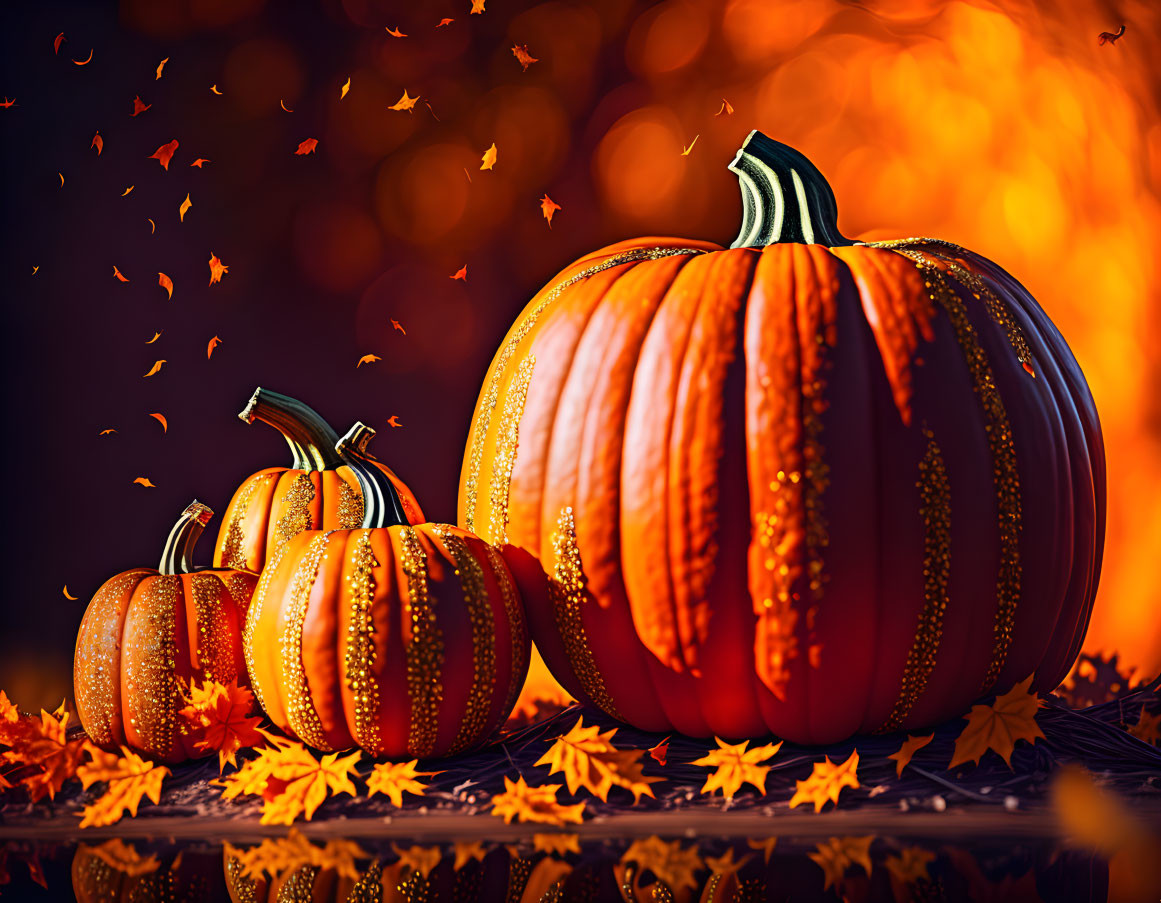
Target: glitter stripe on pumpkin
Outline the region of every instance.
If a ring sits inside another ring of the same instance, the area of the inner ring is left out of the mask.
[[[264,711],[268,711],[264,691],[255,665],[254,642],[254,632],[260,620],[269,585],[273,580],[280,567],[286,547],[283,543],[267,561],[264,567],[247,612],[242,634],[243,644],[243,654],[252,689],[260,706]]]
[[[906,661],[899,694],[890,713],[877,732],[887,732],[899,729],[926,688],[936,664],[949,597],[951,534],[950,490],[947,472],[941,450],[931,430],[925,426],[923,431],[928,440],[926,452],[918,464],[919,478],[916,484],[920,491],[921,504],[918,512],[924,524],[924,605],[920,613],[914,640]]]
[[[358,488],[343,480],[340,483],[340,500],[337,507],[338,525],[340,529],[349,530],[358,529],[362,524],[364,513],[364,503],[362,495]]]
[[[448,754],[453,755],[475,742],[484,733],[496,679],[495,633],[490,601],[488,597],[483,569],[461,536],[456,535],[442,524],[431,528],[434,535],[442,541],[454,560],[470,622],[473,648],[473,679],[461,725]]]
[[[595,704],[612,717],[623,720],[610,696],[594,660],[582,619],[582,608],[586,601],[584,572],[576,537],[575,520],[572,506],[564,506],[558,516],[557,530],[552,537],[552,546],[555,563],[550,581],[550,594],[558,630],[574,673],[580,682],[583,690]]]
[[[465,508],[465,528],[476,533],[475,520],[480,475],[484,458],[484,446],[491,424],[492,416],[498,404],[501,384],[518,346],[526,338],[545,311],[571,286],[593,275],[623,264],[672,256],[705,253],[699,249],[654,247],[633,249],[599,262],[570,276],[551,288],[523,318],[506,339],[498,354],[475,420],[469,457],[469,474],[464,486]]]
[[[509,626],[512,662],[508,688],[503,711],[504,715],[511,712],[522,688],[523,680],[516,661],[517,652],[527,644],[527,627],[522,606],[512,577],[500,553],[493,546],[487,546],[487,552],[490,566],[500,587],[503,602]]]
[[[1021,591],[1020,537],[1022,530],[1022,507],[1019,474],[1011,426],[987,356],[967,315],[963,301],[947,282],[948,277],[921,252],[899,248],[898,252],[912,259],[924,277],[929,296],[946,311],[957,336],[987,423],[986,433],[993,465],[999,539],[999,559],[997,581],[997,605],[993,628],[993,650],[980,691],[981,695],[992,688],[1006,660]]]
[[[176,656],[176,607],[182,595],[182,580],[177,575],[162,575],[146,580],[141,598],[134,601],[137,617],[143,617],[146,623],[125,632],[130,638],[125,654],[129,660],[123,693],[128,701],[128,719],[140,737],[142,750],[154,755],[165,756],[171,751],[175,740],[177,700],[181,697],[175,674]],[[130,650],[136,645],[139,651],[135,654]]]
[[[299,473],[293,481],[290,488],[283,498],[283,506],[274,528],[275,547],[274,552],[279,551],[291,538],[313,526],[313,520],[309,506],[316,494],[315,487],[308,473]]]
[[[377,682],[374,676],[375,649],[372,610],[375,588],[373,569],[379,565],[371,548],[371,531],[363,531],[355,542],[352,569],[345,579],[350,615],[344,659],[346,683],[353,697],[354,739],[361,748],[373,751],[379,749],[379,698]]]
[[[519,429],[535,364],[535,356],[531,354],[522,359],[505,396],[504,406],[498,428],[497,449],[494,455],[490,491],[491,512],[487,542],[497,545],[506,544],[509,515],[509,501],[511,481],[519,439]]]
[[[196,618],[197,636],[196,660],[206,679],[228,684],[237,679],[231,640],[233,624],[224,604],[221,594],[226,587],[216,574],[208,573],[195,573],[190,576],[190,591],[193,597]]]
[[[247,570],[247,561],[243,547],[245,543],[245,535],[242,525],[252,500],[259,487],[264,487],[267,483],[276,478],[278,474],[267,474],[260,477],[250,478],[238,501],[228,525],[221,555],[221,567]]]
[[[437,739],[439,711],[443,696],[442,671],[444,660],[444,644],[427,581],[427,558],[413,527],[402,526],[399,533],[399,560],[407,581],[407,599],[405,619],[410,628],[406,646],[407,681],[411,710],[408,745],[408,754],[421,758],[429,754]]]
[[[304,623],[310,595],[313,588],[332,533],[325,533],[313,538],[299,562],[287,591],[287,598],[284,602],[287,623],[281,639],[282,682],[286,699],[286,716],[290,730],[307,744],[323,751],[331,751],[324,738],[322,726],[311,697],[303,663],[302,650]]]

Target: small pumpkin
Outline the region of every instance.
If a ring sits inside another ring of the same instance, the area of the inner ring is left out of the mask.
[[[362,520],[362,501],[357,484],[333,448],[339,436],[312,408],[300,401],[259,386],[238,418],[248,424],[259,420],[280,432],[290,447],[293,459],[290,467],[268,467],[250,476],[239,486],[227,508],[214,550],[214,567],[231,567],[260,573],[267,561],[296,533],[307,530],[357,527]],[[385,465],[375,462],[393,484],[409,523],[420,523],[425,517],[412,491]]]
[[[375,431],[358,423],[336,446],[358,481],[365,504],[361,528],[300,532],[287,541],[284,552],[264,570],[245,627],[244,646],[251,683],[270,720],[318,750],[335,750],[357,745],[373,755],[427,758],[461,751],[484,741],[505,721],[526,676],[530,645],[521,602],[510,573],[499,552],[472,534],[453,526],[407,523],[393,482],[367,458],[366,445]]]
[[[952,243],[924,238],[863,244],[841,236],[833,193],[817,168],[798,152],[755,131],[729,167],[739,176],[745,205],[741,233],[731,246],[673,238],[644,238],[612,245],[572,264],[530,302],[506,336],[485,378],[469,436],[460,485],[459,523],[496,545],[509,544],[538,650],[568,692],[641,729],[740,738],[772,733],[800,743],[830,743],[857,733],[925,726],[962,713],[972,701],[1035,674],[1035,690],[1054,689],[1078,655],[1097,588],[1105,526],[1105,456],[1096,408],[1079,366],[1061,335],[1027,291],[998,265]]]
[[[161,762],[174,763],[210,754],[194,746],[202,735],[177,715],[192,679],[247,684],[241,639],[247,609],[258,576],[232,569],[193,569],[193,549],[214,512],[196,500],[184,510],[168,537],[157,569],[138,568],[123,572],[104,583],[90,601],[79,629],[74,658],[74,694],[80,722],[94,743],[109,750],[124,744]]]

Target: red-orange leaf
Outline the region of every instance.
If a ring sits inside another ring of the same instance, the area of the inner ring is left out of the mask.
[[[179,207],[179,221],[184,223],[184,216],[193,205],[187,192],[186,198]]]
[[[387,420],[387,424],[393,428],[398,428],[403,426],[398,420],[398,415],[393,415]]]
[[[464,265],[451,276],[450,278],[454,280],[461,280],[466,281],[467,271],[467,265]]]
[[[485,12],[485,0],[471,0],[471,14],[481,14]]]
[[[208,262],[210,270],[210,278],[209,285],[216,283],[220,283],[223,275],[228,273],[228,266],[223,264],[219,258],[211,252],[211,257]]]
[[[723,114],[727,115],[731,115],[734,113],[734,109],[730,103],[724,98],[722,98],[722,104],[715,116],[717,117]]]
[[[67,584],[65,584],[62,590],[62,592],[65,598],[73,601],[77,601],[78,597],[71,595],[68,589]]]
[[[146,104],[142,102],[139,96],[135,96],[133,103],[134,107],[131,117],[135,117],[141,113],[146,111],[151,108],[152,104]]]
[[[103,139],[98,130],[95,134],[92,140],[91,146],[96,148],[98,156],[100,155],[103,149]]]
[[[74,64],[78,66],[85,66],[92,61],[94,52],[92,48],[87,58],[82,61],[80,60],[73,59]]]
[[[239,687],[236,679],[226,686],[206,679],[199,693],[194,693],[195,687],[191,679],[190,704],[179,711],[179,715],[193,726],[201,730],[202,738],[195,743],[198,749],[218,751],[220,772],[227,763],[236,766],[236,754],[240,748],[256,746],[263,742],[263,736],[256,730],[262,716],[252,716],[254,697],[247,687]]]
[[[121,282],[127,282],[130,280],[128,278],[123,276],[123,274],[119,271],[118,267],[114,266],[113,270],[113,274],[115,278]]]
[[[648,750],[650,756],[662,767],[666,766],[669,743],[669,736]]]
[[[55,37],[53,44],[54,50],[54,54],[59,54],[59,50],[61,43],[67,40],[64,33],[62,32]]]
[[[157,159],[164,169],[168,170],[169,164],[179,146],[179,140],[175,139],[159,147],[153,154],[149,155],[149,159]]]
[[[561,205],[555,203],[546,193],[541,200],[540,204],[542,213],[548,224],[551,229],[552,220],[554,213],[558,210],[562,209]]]
[[[163,414],[154,412],[156,413],[150,413],[149,416],[157,420],[161,424],[163,429],[163,433],[167,431],[167,419]]]
[[[444,18],[437,24],[436,28],[444,27],[451,24],[455,20],[452,18]]]
[[[403,38],[407,36],[406,34],[401,32],[398,27],[394,28],[386,28],[387,33],[397,38]]]
[[[401,326],[400,322],[394,319],[390,319],[394,329],[399,331],[406,336],[406,330]]]
[[[159,278],[159,286],[166,290],[168,298],[172,300],[173,288],[173,283],[170,277],[160,271],[158,274]]]
[[[527,45],[514,45],[511,49],[513,54],[521,65],[524,72],[533,63],[540,61],[536,58],[532,57],[527,48]]]
[[[156,68],[155,80],[159,80],[162,76],[164,68],[170,59],[167,57],[160,61],[160,62]]]
[[[147,340],[146,344],[151,344],[155,342],[160,337],[162,333],[161,331],[157,331],[151,339]]]
[[[197,158],[189,165],[192,167],[203,168],[204,164],[212,162],[210,159],[204,158]]]
[[[209,342],[207,348],[207,359],[210,359],[215,349],[222,341],[218,336],[214,336]]]
[[[312,138],[308,138],[299,143],[295,152],[295,155],[305,155],[315,153],[318,143],[317,139]]]

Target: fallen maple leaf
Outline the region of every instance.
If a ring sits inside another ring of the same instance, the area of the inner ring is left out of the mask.
[[[397,38],[403,38],[407,36],[406,34],[401,32],[398,27],[393,29],[389,28],[385,28],[388,34],[393,36]]]
[[[1128,729],[1129,734],[1145,742],[1156,746],[1161,740],[1161,713],[1154,715],[1147,713],[1147,706],[1143,702],[1137,722]]]
[[[514,45],[510,50],[522,67],[522,71],[527,71],[527,68],[532,64],[540,60],[531,56],[527,49],[527,45]]]
[[[128,196],[128,194],[132,192],[135,186],[130,184],[124,191],[121,196],[123,197]]]
[[[87,739],[82,736],[71,741],[67,740],[67,727],[69,716],[62,706],[53,714],[42,709],[39,717],[20,716],[18,721],[11,721],[11,712],[16,710],[4,696],[5,728],[0,741],[12,747],[3,753],[2,760],[6,763],[36,770],[22,776],[18,783],[26,788],[31,802],[37,802],[46,795],[53,799],[66,781],[74,777],[88,745]]]
[[[451,276],[450,278],[454,280],[461,280],[466,281],[467,271],[467,265],[464,265]]]
[[[190,165],[192,167],[203,168],[205,163],[213,162],[209,159],[199,157],[193,161]]]
[[[92,140],[91,146],[96,148],[99,157],[103,149],[103,139],[98,130],[95,134]]]
[[[807,779],[796,782],[796,791],[789,804],[792,808],[804,803],[814,803],[815,812],[819,812],[828,800],[837,805],[840,792],[845,786],[856,790],[860,785],[856,776],[859,759],[858,751],[854,749],[847,760],[840,764],[832,763],[828,756],[824,757],[824,762],[814,762],[812,773]]]
[[[699,133],[687,147],[683,147],[681,154],[683,156],[688,156],[691,152],[700,136]]]
[[[775,755],[783,743],[769,744],[748,749],[749,740],[737,745],[728,744],[715,737],[719,748],[711,751],[705,756],[692,762],[693,765],[716,769],[707,779],[700,792],[712,794],[716,789],[721,789],[726,799],[732,799],[744,783],[749,783],[765,795],[765,779],[771,766],[761,764]]]
[[[128,277],[124,277],[122,273],[119,271],[118,267],[114,266],[113,269],[113,274],[115,278],[124,283],[129,281]]]
[[[78,597],[71,595],[68,589],[67,584],[65,584],[62,590],[62,592],[65,598],[74,601],[78,599]]]
[[[77,60],[73,59],[74,64],[78,66],[85,66],[92,61],[94,52],[91,48],[90,53],[86,59],[82,61]]]
[[[351,80],[350,75],[345,83],[341,87],[340,96],[340,100],[344,99],[348,93],[350,88]]]
[[[155,342],[160,337],[162,333],[161,331],[157,331],[151,339],[147,340],[145,344],[151,344]]]
[[[274,758],[263,795],[265,800],[260,824],[291,824],[301,813],[308,821],[328,795],[347,793],[354,796],[357,790],[349,778],[362,754],[360,750],[340,758],[338,753],[331,753],[318,760],[300,743],[293,743],[281,748]]]
[[[228,272],[228,266],[223,264],[219,258],[211,252],[211,257],[208,262],[210,270],[210,277],[209,286],[221,282],[222,276]]]
[[[250,715],[255,707],[254,696],[248,688],[239,686],[236,679],[227,685],[205,679],[201,688],[197,688],[191,678],[190,694],[186,697],[189,704],[177,713],[193,727],[200,729],[201,737],[194,743],[198,749],[218,752],[220,773],[227,763],[236,766],[236,754],[242,748],[256,746],[263,742],[263,736],[256,729],[262,717]]]
[[[1029,691],[1033,676],[1029,675],[1025,680],[1018,683],[1008,692],[996,698],[992,705],[976,704],[965,717],[968,723],[957,739],[949,769],[968,761],[978,762],[990,748],[998,753],[1011,768],[1010,758],[1017,740],[1024,739],[1032,743],[1044,736],[1035,720],[1036,711],[1044,704],[1041,699]]]
[[[471,14],[482,14],[485,10],[485,0],[471,0]]]
[[[170,59],[167,57],[161,60],[156,69],[156,73],[155,80],[160,80],[161,76],[162,78],[163,69]]]
[[[569,805],[557,802],[556,795],[563,785],[553,784],[529,786],[521,775],[515,783],[505,775],[505,791],[492,798],[492,814],[503,818],[509,825],[514,817],[520,822],[527,822],[558,825],[569,823],[582,824],[585,802]]]
[[[452,18],[444,18],[437,24],[436,28],[444,27],[451,24],[455,20]]]
[[[366,354],[358,360],[356,367],[361,367],[364,363],[369,364],[381,360],[381,357],[374,354]]]
[[[308,138],[299,143],[295,151],[295,155],[306,155],[315,153],[318,143],[317,139],[312,138]]]
[[[166,144],[162,145],[152,154],[148,158],[153,159],[157,159],[163,169],[168,170],[169,163],[179,146],[178,140],[174,139]]]
[[[835,885],[840,884],[849,868],[856,865],[862,868],[869,875],[872,869],[869,849],[874,839],[874,835],[862,837],[833,837],[816,845],[816,852],[806,854],[823,869],[825,878],[824,891]]]
[[[184,216],[189,209],[193,206],[188,193],[185,199],[179,207],[179,221],[184,223]]]
[[[210,359],[215,349],[223,341],[217,336],[213,336],[209,342],[207,348],[207,359]]]
[[[534,852],[541,852],[551,855],[562,856],[568,853],[574,853],[580,856],[581,850],[578,834],[572,833],[533,833],[532,838]]]
[[[431,777],[439,772],[420,772],[416,770],[417,760],[407,762],[393,763],[387,762],[374,765],[371,773],[367,779],[368,796],[380,793],[386,795],[396,807],[403,807],[402,794],[406,792],[423,797],[428,785],[418,780],[417,777]]]
[[[212,91],[210,92],[220,96],[223,94],[218,88],[216,84],[212,84],[210,89]]]
[[[391,322],[394,329],[399,331],[406,336],[406,331],[397,320],[391,319]]]
[[[173,284],[171,278],[161,272],[158,273],[159,279],[159,286],[166,290],[168,298],[172,300],[173,288]]]
[[[482,162],[479,170],[492,170],[496,162],[498,153],[495,143],[493,142],[490,147],[486,150],[481,159]]]
[[[143,377],[144,378],[154,375],[160,371],[162,367],[167,361],[164,359],[160,359],[155,362],[151,368]]]
[[[400,100],[388,107],[389,110],[398,111],[411,111],[419,99],[419,96],[414,97],[410,97],[408,93],[405,89]]]
[[[684,888],[696,889],[695,873],[703,869],[704,865],[696,844],[684,848],[680,839],[667,842],[655,836],[634,840],[621,857],[621,863],[635,862],[642,871],[649,870],[673,892],[679,893]],[[654,899],[669,899],[655,895]]]
[[[734,114],[734,109],[730,103],[724,98],[722,98],[722,104],[717,113],[715,113],[715,118],[723,114],[730,115]]]
[[[141,113],[146,111],[151,108],[152,104],[146,104],[142,102],[139,96],[135,96],[133,104],[134,108],[133,113],[130,113],[131,117],[135,117]]]
[[[888,758],[896,761],[896,767],[897,777],[901,777],[903,770],[910,762],[914,754],[932,741],[934,734],[923,736],[913,736],[909,735],[897,752],[888,756]]]
[[[167,419],[163,414],[159,413],[150,413],[149,416],[155,419],[162,425],[163,429],[163,433],[167,432]]]
[[[64,33],[62,32],[55,37],[53,44],[55,54],[59,54],[59,50],[61,43],[67,40]]]
[[[133,483],[142,485],[143,487],[150,488],[156,488],[154,484],[146,477],[138,477],[133,480]]]
[[[113,869],[129,877],[137,877],[154,872],[159,868],[160,863],[154,854],[144,859],[132,844],[128,844],[119,838],[112,838],[97,846],[79,845],[78,851],[84,850],[100,859]]]
[[[126,811],[135,817],[141,800],[147,796],[155,805],[159,802],[162,780],[171,773],[168,768],[146,761],[126,747],[121,746],[122,756],[103,751],[89,744],[87,748],[92,761],[77,767],[77,773],[85,790],[96,782],[107,782],[107,790],[93,804],[85,806],[80,827],[109,825],[119,821]]]
[[[614,786],[629,790],[634,796],[634,803],[638,802],[642,795],[655,796],[650,785],[664,778],[643,776],[641,760],[646,751],[629,749],[619,750],[611,744],[618,728],[601,733],[598,725],[584,726],[582,715],[567,733],[556,738],[549,750],[534,765],[549,765],[550,774],[564,773],[569,793],[575,795],[581,786],[606,802],[609,792]]]
[[[556,211],[562,209],[561,205],[555,203],[546,193],[541,200],[540,204],[542,213],[548,224],[551,229],[552,218]]]

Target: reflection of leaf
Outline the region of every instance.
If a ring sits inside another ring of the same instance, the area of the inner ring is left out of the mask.
[[[358,877],[358,870],[355,866],[356,859],[370,859],[370,854],[351,841],[342,839],[330,839],[323,848],[312,843],[293,826],[285,837],[264,839],[260,845],[244,850],[239,850],[231,845],[225,844],[226,852],[243,866],[243,874],[248,878],[259,879],[265,871],[276,883],[305,867],[332,869],[340,876],[355,881]]]
[[[774,835],[761,840],[751,839],[747,841],[748,846],[755,851],[759,850],[763,852],[764,862],[768,864],[773,851],[776,846],[778,838]]]
[[[164,169],[168,170],[169,163],[179,146],[179,142],[175,139],[165,144],[160,146],[153,154],[149,155],[149,159],[157,159]]]
[[[219,258],[211,252],[211,257],[208,262],[210,273],[210,277],[209,286],[221,282],[222,276],[228,272],[228,266],[223,264]]]
[[[419,99],[419,96],[414,97],[410,97],[407,91],[405,90],[401,99],[394,104],[388,107],[389,110],[398,111],[411,111]]]
[[[769,744],[748,749],[749,740],[737,745],[728,744],[716,737],[718,749],[711,751],[705,756],[692,762],[693,765],[716,769],[707,779],[700,792],[704,794],[711,794],[720,788],[727,799],[732,799],[744,783],[749,783],[765,795],[765,779],[771,766],[761,764],[775,755],[783,743]]]
[[[141,800],[147,797],[155,803],[159,802],[162,780],[170,773],[169,769],[146,761],[126,747],[122,747],[122,757],[101,750],[89,744],[91,761],[79,767],[76,772],[86,790],[95,782],[108,782],[107,790],[94,803],[85,807],[81,827],[109,825],[119,821],[126,811],[135,817]]]
[[[558,210],[562,209],[561,205],[555,203],[546,193],[540,203],[543,215],[551,229],[552,220],[554,213]]]
[[[97,130],[92,140],[91,147],[95,147],[97,150],[97,155],[99,156],[103,149],[103,139]]]
[[[528,66],[539,61],[537,58],[532,57],[527,48],[527,45],[514,45],[511,49],[511,51],[521,65],[523,71],[527,71]]]
[[[142,102],[139,96],[135,96],[133,104],[134,104],[134,109],[130,117],[135,117],[141,113],[146,111],[151,108],[152,104],[146,104]]]
[[[570,853],[581,854],[581,849],[578,835],[574,833],[534,833],[532,837],[534,851],[560,856]]]
[[[458,841],[453,844],[454,862],[452,871],[459,871],[471,861],[483,861],[488,852],[483,843],[479,841]]]
[[[159,868],[160,863],[154,854],[144,859],[132,844],[128,844],[119,838],[113,838],[95,846],[81,845],[84,849],[104,862],[115,870],[131,877],[136,877],[154,872]]]
[[[122,274],[119,270],[117,266],[113,266],[113,274],[115,278],[119,281],[124,283],[130,280]]]
[[[167,362],[164,358],[159,360],[155,361],[150,370],[145,374],[143,378],[149,377],[159,372],[164,364]]]
[[[796,782],[797,789],[789,804],[793,808],[804,803],[814,803],[815,812],[819,812],[828,800],[837,805],[839,795],[845,786],[856,790],[860,785],[857,778],[857,769],[859,761],[857,750],[852,750],[851,755],[842,763],[833,763],[827,755],[822,762],[814,763],[812,773],[807,779]]]
[[[450,278],[454,280],[461,280],[466,281],[467,273],[467,265],[464,265],[451,276]]]
[[[664,779],[644,776],[640,759],[646,751],[629,749],[620,750],[611,745],[618,728],[601,733],[598,725],[584,726],[582,715],[567,733],[556,738],[551,747],[534,765],[549,765],[551,774],[563,773],[569,793],[575,795],[582,786],[605,802],[614,785],[632,792],[636,803],[642,795],[655,796],[650,785]]]
[[[420,874],[426,879],[439,864],[442,858],[442,851],[438,845],[428,846],[412,845],[406,848],[401,848],[393,842],[392,846],[398,858],[398,864],[403,871]]]
[[[163,432],[167,432],[167,419],[163,414],[159,413],[150,413],[149,416],[157,420],[161,424],[163,428]]]
[[[923,736],[913,736],[909,735],[897,752],[888,756],[888,758],[896,761],[897,777],[901,777],[903,770],[910,762],[914,754],[932,741],[934,734]]]
[[[997,697],[992,705],[976,704],[965,717],[968,723],[957,739],[949,769],[968,761],[977,762],[990,749],[996,751],[1011,768],[1010,758],[1017,740],[1024,739],[1032,743],[1044,736],[1035,720],[1036,713],[1044,702],[1028,690],[1034,677],[1030,675],[1006,693]]]
[[[863,837],[833,837],[816,845],[816,852],[808,853],[808,857],[822,868],[825,876],[824,891],[833,885],[839,885],[850,867],[858,864],[869,875],[872,869],[869,849],[874,839],[873,835]]]
[[[179,221],[184,223],[184,216],[188,210],[192,208],[192,203],[188,193],[186,197],[179,207]]]
[[[381,357],[371,353],[364,355],[358,360],[356,367],[360,367],[364,364],[369,364],[381,360]]]
[[[295,155],[305,155],[315,153],[318,143],[317,139],[309,138],[300,142],[295,151]]]
[[[169,299],[172,299],[173,289],[173,284],[171,278],[161,272],[158,273],[159,279],[158,285],[166,290]]]
[[[695,845],[683,848],[681,840],[666,842],[655,835],[633,841],[621,858],[621,863],[635,862],[641,870],[649,870],[672,891],[678,892],[683,888],[695,889],[697,885],[694,874],[705,867]]]
[[[498,151],[494,142],[484,153],[481,159],[482,161],[480,168],[482,170],[492,170],[497,160]]]
[[[936,859],[935,854],[918,846],[913,845],[902,848],[900,855],[891,855],[885,860],[885,864],[893,879],[903,884],[912,884],[928,878],[928,865]]]
[[[402,807],[402,794],[406,792],[422,797],[428,785],[416,779],[420,777],[429,777],[437,772],[420,772],[416,770],[417,760],[395,763],[387,762],[374,765],[371,774],[367,777],[368,796],[380,793],[387,795],[395,807]]]
[[[348,93],[350,88],[351,80],[350,75],[343,85],[342,84],[340,95],[340,100],[344,99]]]
[[[207,348],[207,359],[210,359],[215,349],[223,341],[217,336],[213,336],[209,342]]]
[[[150,488],[156,488],[154,484],[146,477],[138,477],[133,480],[133,483],[142,485],[143,487]]]
[[[156,75],[155,80],[159,80],[162,76],[163,70],[170,58],[166,57],[159,63],[156,69]]]
[[[562,785],[556,784],[529,786],[521,775],[515,783],[505,775],[505,791],[492,798],[492,814],[502,818],[509,824],[514,817],[520,822],[528,822],[561,825],[569,822],[579,824],[583,821],[582,815],[585,805],[583,801],[572,806],[557,802],[556,797]]]

